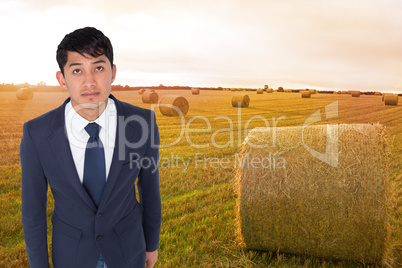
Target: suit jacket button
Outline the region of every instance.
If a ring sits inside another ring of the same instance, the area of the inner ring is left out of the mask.
[[[103,237],[99,235],[96,237],[96,241],[100,242],[101,241]]]

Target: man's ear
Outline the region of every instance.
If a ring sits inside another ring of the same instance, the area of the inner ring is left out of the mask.
[[[116,77],[116,75],[117,69],[115,64],[113,64],[112,69],[112,78],[111,83],[113,83]]]
[[[56,73],[56,77],[61,87],[67,90],[68,90],[63,74],[59,71]]]

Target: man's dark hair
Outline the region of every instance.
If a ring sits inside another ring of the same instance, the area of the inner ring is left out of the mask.
[[[113,48],[109,39],[100,31],[95,28],[91,27],[86,27],[84,28],[75,30],[71,33],[66,35],[58,46],[56,58],[61,72],[64,76],[64,67],[66,64],[68,59],[67,52],[69,51],[78,53],[85,57],[84,53],[93,57],[98,57],[104,54],[108,59],[113,67]]]

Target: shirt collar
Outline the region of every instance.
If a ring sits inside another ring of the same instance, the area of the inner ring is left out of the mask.
[[[107,125],[106,119],[107,121],[111,116],[115,116],[116,114],[116,109],[115,104],[113,99],[109,98],[108,97],[108,102],[107,106],[100,116],[95,120],[94,121],[90,121],[84,118],[75,111],[72,106],[71,101],[66,104],[66,122],[68,122],[71,124],[71,128],[73,132],[78,133],[85,131],[85,127],[90,123],[94,122],[101,126],[101,129],[105,129]]]

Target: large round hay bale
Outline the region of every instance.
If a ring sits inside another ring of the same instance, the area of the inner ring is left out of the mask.
[[[236,189],[238,194],[237,205],[238,238],[250,249],[301,254],[336,259],[342,259],[367,263],[386,263],[390,249],[389,238],[390,230],[389,221],[391,204],[389,198],[391,190],[387,170],[387,151],[384,126],[378,124],[331,124],[290,127],[262,128],[253,129],[246,138],[240,156],[237,160],[237,172]]]
[[[271,88],[267,88],[266,91],[268,93],[273,93],[273,89]]]
[[[301,96],[303,98],[310,98],[311,96],[311,91],[305,90],[306,91],[302,91]]]
[[[143,88],[139,90],[138,93],[141,95],[147,90]]]
[[[176,95],[166,95],[160,100],[159,105],[160,112],[164,115],[169,116],[185,116],[187,113],[189,109],[189,104],[186,98]]]
[[[145,91],[142,95],[142,99],[143,103],[152,103],[150,104],[158,103],[158,94],[155,92],[149,91]]]
[[[262,88],[258,88],[256,92],[258,93],[256,94],[263,94],[264,90]]]
[[[360,91],[351,91],[351,93],[350,93],[352,97],[360,97],[361,93]]]
[[[34,94],[32,89],[30,88],[21,88],[16,91],[16,98],[20,100],[31,100],[33,98],[33,94]]]
[[[199,95],[200,94],[200,90],[197,88],[191,88],[191,91],[192,95]]]
[[[244,94],[234,94],[232,98],[232,106],[234,107],[245,108],[249,107],[250,99],[248,95]]]
[[[316,94],[317,92],[317,90],[315,89],[309,89],[310,93],[311,94]]]
[[[398,105],[398,95],[396,94],[386,94],[384,97],[384,104],[387,105]]]

